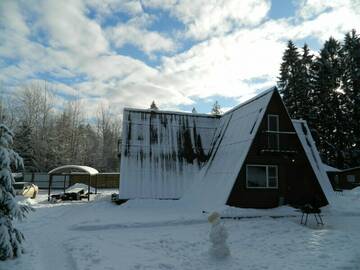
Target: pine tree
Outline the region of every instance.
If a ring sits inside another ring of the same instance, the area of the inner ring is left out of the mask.
[[[90,125],[91,124],[87,124],[84,128],[82,141],[83,145],[82,149],[83,149],[82,153],[83,161],[80,163],[92,167],[97,167],[97,166],[96,162],[99,151],[99,144],[100,146],[99,139],[96,133]]]
[[[297,88],[296,92],[298,94],[296,98],[298,101],[298,109],[297,118],[301,118],[308,121],[311,126],[311,120],[313,116],[311,114],[311,101],[310,97],[311,89],[311,68],[313,61],[313,56],[310,52],[308,45],[305,43],[302,49],[302,53],[299,64]]]
[[[299,114],[298,102],[297,98],[298,94],[297,91],[299,87],[298,83],[299,79],[300,59],[300,55],[297,48],[291,40],[289,40],[285,51],[282,59],[283,61],[280,67],[280,75],[278,83],[279,90],[285,104],[291,117],[294,118],[302,118]]]
[[[316,58],[312,67],[312,103],[315,115],[313,123],[320,136],[320,145],[318,145],[325,161],[335,166],[342,167],[344,162],[343,158],[344,154],[342,150],[346,148],[346,132],[343,123],[345,120],[345,116],[343,112],[344,96],[341,91],[341,79],[342,73],[341,56],[342,58],[340,42],[331,37],[324,45],[320,52],[320,55]]]
[[[12,223],[14,219],[22,220],[31,209],[29,206],[21,205],[15,200],[15,192],[13,188],[14,179],[11,170],[12,167],[19,168],[23,167],[23,162],[19,155],[11,149],[14,135],[6,126],[1,124],[0,127],[0,261],[19,256],[23,252],[23,248],[22,244],[24,240],[24,236],[20,231],[13,227]]]
[[[155,105],[155,101],[152,101],[151,106],[150,104],[150,109],[153,110],[159,110],[156,104]]]
[[[215,101],[215,103],[213,105],[211,112],[212,115],[221,115],[222,113],[221,107],[220,106],[218,102],[219,101]]]
[[[25,123],[22,123],[15,134],[15,140],[14,147],[15,149],[23,159],[24,167],[24,171],[29,172],[37,172],[39,171],[39,167],[35,159],[35,155],[34,148],[33,148],[31,136],[32,136],[32,131],[30,127]]]
[[[349,157],[348,162],[350,166],[360,166],[360,38],[354,29],[351,32],[346,34],[342,50],[343,54],[343,74],[342,79],[343,89],[346,96],[345,107],[347,114],[346,122],[351,144],[349,147]]]
[[[196,114],[197,112],[196,108],[194,107],[193,106],[192,113]]]

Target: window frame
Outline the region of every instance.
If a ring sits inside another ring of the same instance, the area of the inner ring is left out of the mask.
[[[277,143],[276,147],[273,148],[275,149],[279,149],[280,147],[280,138],[279,129],[280,131],[279,122],[279,115],[275,114],[268,114],[267,117],[267,123],[268,139],[268,143],[269,149],[271,145],[271,141],[270,136],[275,136],[276,138],[276,143]],[[273,118],[271,117],[276,118],[276,123],[277,129],[275,130],[271,130],[270,127],[270,118]]]
[[[347,175],[346,176],[346,181],[349,183],[356,183],[356,175],[354,174],[349,174]]]
[[[278,189],[279,187],[279,178],[278,165],[274,165],[254,164],[247,164],[246,167],[246,188],[249,189]],[[249,177],[248,168],[250,167],[265,167],[266,169],[266,186],[258,187],[249,186]],[[275,168],[276,176],[276,186],[269,186],[269,168],[271,167]]]

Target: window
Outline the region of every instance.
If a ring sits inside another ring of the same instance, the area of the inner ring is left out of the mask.
[[[348,175],[346,176],[347,178],[347,182],[352,183],[356,182],[355,181],[355,175]]]
[[[279,147],[279,116],[277,115],[268,114],[268,144],[269,148],[276,149],[280,148]]]
[[[277,188],[278,186],[278,167],[274,165],[247,165],[246,168],[246,182],[247,188]]]

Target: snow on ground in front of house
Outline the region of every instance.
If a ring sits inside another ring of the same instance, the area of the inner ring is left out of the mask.
[[[309,217],[309,226],[300,225],[300,213],[288,207],[266,210],[242,209],[237,212],[240,216],[263,216],[256,218],[248,218],[237,220],[227,219],[223,220],[229,234],[228,245],[231,251],[231,256],[223,260],[214,259],[208,255],[210,226],[206,215],[193,209],[185,209],[176,201],[134,200],[120,206],[112,204],[110,200],[111,191],[104,191],[89,202],[68,202],[48,204],[46,195],[42,194],[35,200],[27,199],[36,210],[24,222],[16,224],[26,236],[27,253],[18,259],[0,263],[0,269],[33,270],[82,270],[99,269],[103,270],[122,269],[145,270],[179,269],[210,269],[293,269],[360,269],[360,192],[355,190],[338,196],[341,205],[337,210],[327,207],[324,211],[324,220],[326,225],[322,227],[316,225],[313,215]],[[270,218],[282,214],[288,217],[280,218]]]

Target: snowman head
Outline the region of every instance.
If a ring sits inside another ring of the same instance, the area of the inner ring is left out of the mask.
[[[208,222],[212,224],[215,224],[219,222],[220,220],[220,214],[217,212],[212,212],[208,217]]]

